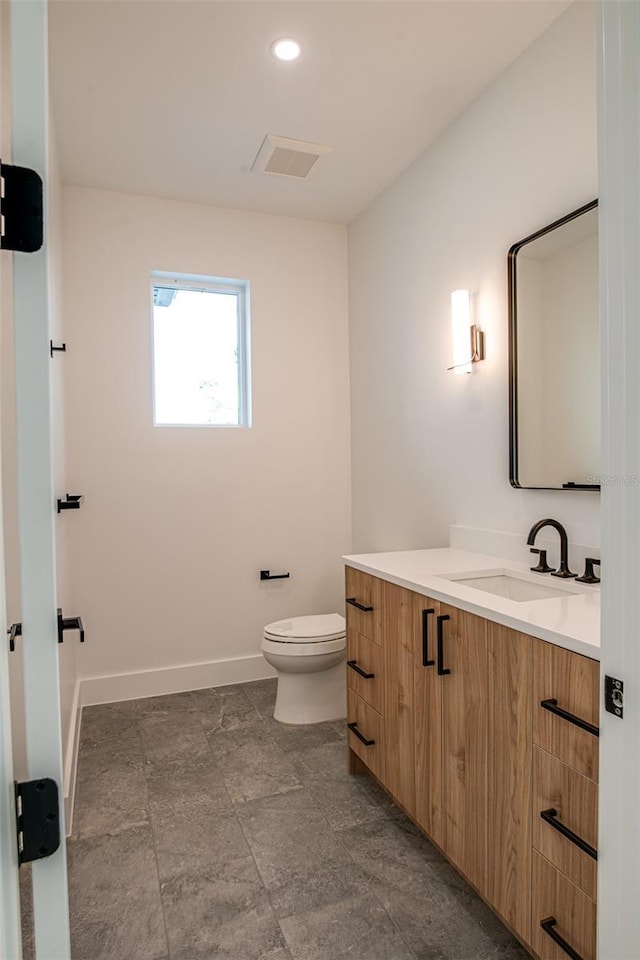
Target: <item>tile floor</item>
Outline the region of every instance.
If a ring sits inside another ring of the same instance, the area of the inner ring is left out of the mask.
[[[527,955],[481,901],[367,775],[347,775],[344,722],[333,722],[304,727],[286,727],[273,720],[274,680],[84,709],[73,833],[68,845],[73,960],[525,960]]]

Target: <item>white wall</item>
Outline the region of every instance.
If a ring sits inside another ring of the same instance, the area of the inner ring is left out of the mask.
[[[276,618],[342,609],[342,553],[350,548],[350,506],[346,241],[345,227],[69,186],[64,193],[65,288],[68,387],[66,425],[70,492],[84,494],[87,500],[68,524],[70,571],[76,611],[83,616],[88,635],[79,666],[83,678],[139,673],[134,677],[85,685],[88,700],[111,699],[265,675],[260,643],[262,626]],[[252,429],[153,427],[152,419],[149,276],[152,269],[250,280],[253,414]],[[260,584],[259,569],[292,572],[290,581]],[[213,662],[212,666],[179,671],[174,667]]]
[[[532,521],[550,515],[565,521],[571,540],[599,544],[599,497],[592,493],[554,493],[513,490],[508,482],[508,361],[506,255],[512,243],[595,197],[597,192],[593,5],[577,2],[485,91],[454,125],[357,219],[349,231],[353,505],[354,551],[366,551],[447,545],[450,522],[526,534]],[[486,359],[469,377],[450,374],[450,291],[462,287],[475,291],[476,317],[486,333]]]

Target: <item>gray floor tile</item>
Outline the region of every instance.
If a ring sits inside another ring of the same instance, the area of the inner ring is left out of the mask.
[[[183,876],[162,885],[162,893],[172,960],[193,960],[204,957],[220,960],[261,960],[266,957],[276,957],[284,948],[284,939],[265,890],[260,881],[253,859],[249,856],[241,859],[228,862],[214,872],[204,874]]]
[[[329,826],[316,805],[305,790],[296,790],[279,795],[252,801],[237,808],[238,816],[253,855],[276,912],[281,917],[323,906],[351,896],[368,892],[368,877],[355,864],[337,835]]]
[[[371,890],[403,933],[406,941],[418,960],[484,960],[497,948],[519,949],[517,942],[489,909],[435,849],[405,817],[380,821],[341,831],[341,835],[356,861],[371,880]]]
[[[294,960],[414,960],[399,931],[375,897],[368,895],[343,901],[321,909],[286,918],[280,921],[287,943]]]
[[[148,821],[148,806],[147,789],[143,771],[142,749],[139,739],[111,739],[92,745],[84,745],[79,754],[73,824],[73,835],[78,838],[111,833]]]
[[[283,724],[271,718],[267,718],[264,722],[264,728],[268,730],[285,753],[298,753],[305,755],[309,750],[329,744],[344,743],[341,726],[333,722],[302,725]]]
[[[158,814],[170,814],[173,810],[177,817],[181,817],[185,802],[200,801],[209,805],[212,817],[234,812],[220,771],[209,752],[202,756],[180,755],[164,760],[155,760],[147,761],[144,770],[148,790],[150,810]]]
[[[143,750],[147,760],[154,761],[168,760],[180,756],[207,756],[209,751],[205,734],[197,716],[192,713],[182,713],[169,718],[165,716],[149,717],[140,720],[139,725]]]
[[[399,816],[392,819],[381,819],[339,831],[339,835],[354,859],[368,875],[403,890],[413,890],[422,877],[430,876],[426,868],[430,863],[439,866],[445,863],[441,855],[406,817]],[[466,890],[471,889],[465,884]]]
[[[329,742],[313,747],[306,751],[294,754],[291,758],[299,775],[306,778],[324,779],[328,777],[335,779],[341,779],[345,782],[350,782],[354,779],[348,770],[346,745],[341,739],[337,738]]]
[[[332,827],[338,830],[377,819],[399,817],[400,811],[371,777],[365,774],[352,776],[347,771],[346,747],[341,742],[311,749],[296,758],[295,767],[297,776],[319,806]]]
[[[300,784],[293,766],[287,759],[280,748],[268,733],[255,726],[223,732],[217,732],[209,737],[209,744],[223,777],[230,796],[235,804],[256,798],[284,792],[297,788]]]
[[[83,707],[81,725],[83,747],[99,744],[106,740],[115,739],[122,741],[128,739],[137,740],[139,735],[137,724],[138,716],[134,700]]]
[[[277,678],[273,678],[244,684],[243,686],[248,697],[254,705],[263,719],[273,716],[277,690]]]
[[[198,714],[206,709],[213,695],[212,687],[199,690],[189,691],[168,695],[140,699],[130,702],[134,704],[139,719],[170,719],[180,714]]]
[[[163,882],[180,875],[209,871],[230,861],[249,855],[249,849],[237,818],[232,815],[222,815],[216,812],[206,798],[198,797],[194,799],[185,797],[182,803],[170,809],[153,810],[151,818],[159,873]]]
[[[69,843],[73,960],[170,960],[205,960],[524,960],[526,954],[487,907],[367,775],[350,776],[347,770],[344,722],[294,727],[272,720],[277,681],[266,681],[88,708],[83,717],[74,828],[80,836]],[[169,944],[166,940],[160,902],[160,880]]]
[[[114,835],[69,841],[68,846],[72,949],[73,960],[157,960],[167,955],[168,947],[166,940],[158,877],[151,833],[149,827],[141,827]]]
[[[239,685],[218,688],[212,692],[211,702],[199,713],[199,718],[207,735],[245,727],[252,727],[262,723],[262,719],[259,713],[245,692],[243,687]]]

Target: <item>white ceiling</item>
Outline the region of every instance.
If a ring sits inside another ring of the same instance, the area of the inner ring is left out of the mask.
[[[54,0],[49,4],[51,81],[54,118],[64,182],[348,224],[454,120],[456,116],[568,6],[567,0],[443,0],[294,0],[288,3],[277,0]],[[266,133],[329,145],[334,148],[314,178],[303,182],[249,171]],[[303,56],[295,63],[278,63],[269,52],[270,43],[279,36],[295,36],[303,46]]]

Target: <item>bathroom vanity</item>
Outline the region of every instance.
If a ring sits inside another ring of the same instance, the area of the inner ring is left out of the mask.
[[[347,606],[349,763],[352,774],[367,769],[482,896],[533,954],[545,960],[596,960],[596,881],[600,609],[598,589],[529,572],[527,566],[461,550],[441,549],[345,557]]]

